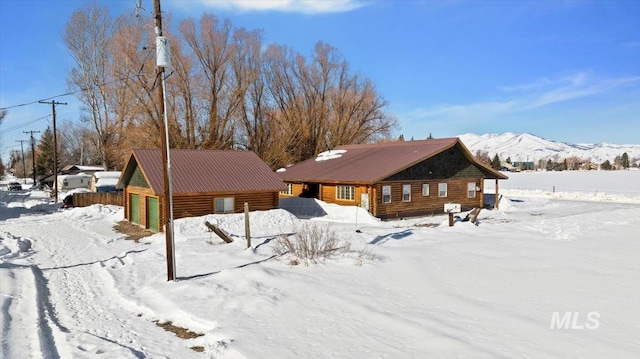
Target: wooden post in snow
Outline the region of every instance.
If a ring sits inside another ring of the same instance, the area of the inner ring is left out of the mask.
[[[245,233],[247,241],[247,248],[251,248],[251,239],[250,230],[249,211],[249,207],[247,202],[244,203],[245,224]]]
[[[495,209],[499,209],[499,187],[498,189],[499,181],[497,177],[495,180],[495,194],[494,207]]]

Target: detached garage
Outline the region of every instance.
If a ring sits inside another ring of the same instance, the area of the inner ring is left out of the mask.
[[[251,211],[275,209],[279,207],[278,193],[287,187],[254,152],[246,151],[221,151],[177,149],[170,152],[172,181],[174,219],[217,213],[234,213],[243,211],[244,203],[248,203]],[[125,218],[133,223],[156,232],[163,230],[163,225],[166,221],[164,205],[164,184],[162,154],[160,149],[133,149],[117,186],[124,191],[125,205]]]

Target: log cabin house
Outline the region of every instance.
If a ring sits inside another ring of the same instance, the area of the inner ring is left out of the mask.
[[[373,215],[382,219],[392,219],[426,215],[434,213],[443,213],[445,203],[460,203],[463,212],[476,207],[485,207],[484,198],[484,179],[496,179],[496,189],[495,198],[498,198],[498,180],[509,178],[503,174],[478,162],[458,138],[445,138],[340,146],[310,159],[277,171],[278,175],[287,186],[287,190],[280,193],[281,198],[296,196],[316,198],[326,202],[344,205],[356,205],[365,208]]]
[[[173,207],[174,219],[218,213],[233,213],[242,212],[246,201],[251,211],[279,208],[279,192],[287,187],[256,154],[250,151],[220,150],[216,151],[204,150],[174,149],[170,151],[173,199]],[[132,223],[156,232],[163,230],[163,225],[166,221],[164,203],[164,170],[161,149],[133,149],[116,187],[123,189],[125,218]]]

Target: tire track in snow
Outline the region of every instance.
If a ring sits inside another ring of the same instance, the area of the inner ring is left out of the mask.
[[[38,269],[34,266],[5,263],[0,266],[0,278],[3,284],[2,321],[2,352],[3,358],[24,358],[31,357],[35,358],[56,359],[61,357],[58,351],[54,333],[61,332],[69,332],[58,321],[52,308],[45,278],[39,278]],[[13,348],[9,345],[17,339],[22,345],[18,348]],[[54,323],[57,327],[51,328],[50,322]]]
[[[93,358],[100,356],[119,358],[174,357],[187,358],[198,355],[186,347],[187,343],[153,324],[148,316],[142,317],[122,298],[109,291],[101,280],[105,264],[126,265],[121,259],[141,249],[131,242],[118,241],[93,231],[83,219],[62,217],[56,213],[39,219],[3,222],[3,229],[16,238],[31,238],[35,251],[32,260],[38,264],[30,267],[34,290],[43,306],[30,309],[43,319],[43,335],[34,346],[50,347],[56,344],[48,358]],[[2,354],[7,358],[24,356],[15,356],[15,351],[22,348],[15,346],[16,341],[12,340],[8,343],[14,346],[12,356]],[[34,355],[39,358],[44,356]]]

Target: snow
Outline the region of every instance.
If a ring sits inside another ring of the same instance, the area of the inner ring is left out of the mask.
[[[584,160],[590,159],[596,165],[608,160],[613,163],[616,156],[620,156],[626,152],[631,160],[640,160],[640,144],[630,144],[620,145],[604,143],[594,144],[573,144],[542,138],[528,133],[518,134],[509,132],[501,134],[488,134],[478,135],[469,133],[458,136],[468,149],[475,154],[478,150],[487,152],[492,159],[496,153],[503,161],[510,157],[513,162],[523,162],[528,161],[536,163],[541,159],[551,159],[555,161],[561,161],[567,158],[575,156]]]
[[[638,189],[640,172],[610,172],[545,172],[510,174],[510,180],[500,182],[500,210],[481,210],[478,225],[459,221],[449,228],[445,214],[383,223],[360,208],[327,204],[317,200],[294,198],[281,201],[281,209],[250,213],[252,247],[247,249],[243,214],[214,215],[176,220],[175,227],[177,282],[166,282],[165,234],[156,234],[135,243],[111,228],[125,216],[121,207],[100,205],[62,210],[42,191],[0,192],[0,330],[2,358],[380,358],[561,358],[631,358],[640,352],[640,196]],[[278,237],[298,230],[303,223],[323,226],[351,244],[352,252],[316,264],[295,266],[272,251]],[[157,326],[154,321],[167,322],[205,335],[183,340]],[[203,225],[205,221],[217,224],[232,235],[235,241],[226,245]],[[553,327],[554,315],[562,317],[569,311],[575,320],[563,328]],[[203,347],[204,352],[195,352],[191,347]],[[360,258],[357,251],[371,253]],[[493,181],[487,181],[487,196]]]
[[[115,187],[117,184],[119,180],[119,178],[115,178],[103,177],[104,178],[99,178],[96,182],[95,187],[106,187],[111,186]]]
[[[331,150],[323,152],[319,154],[318,154],[315,160],[318,161],[323,161],[340,158],[343,154],[347,152],[347,150]]]

